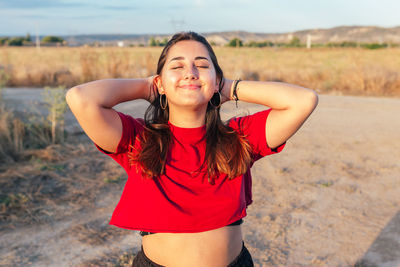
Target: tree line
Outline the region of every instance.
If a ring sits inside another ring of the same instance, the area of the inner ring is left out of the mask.
[[[30,46],[34,44],[31,37],[29,33],[24,37],[0,37],[0,46]],[[63,38],[55,36],[50,35],[42,38],[40,41],[41,44],[66,44],[65,40]]]
[[[259,41],[261,42],[252,41],[245,43],[239,38],[234,38],[229,41],[226,45],[228,47],[306,47],[306,43],[301,43],[300,39],[296,35],[287,43],[278,43],[266,40],[267,41]],[[399,47],[399,44],[387,43],[362,43],[350,41],[345,41],[341,42],[337,42],[319,43],[312,44],[311,47],[359,47],[369,49],[375,49],[393,47]]]
[[[274,42],[266,40],[264,41],[250,41],[245,43],[239,38],[233,38],[224,46],[229,47],[260,47],[258,48],[267,47],[306,47],[306,43],[301,43],[300,39],[296,35],[288,42]],[[375,49],[393,47],[399,47],[399,44],[387,43],[362,43],[351,41],[342,41],[344,42],[339,42],[317,43],[311,44],[311,47],[359,47],[369,49]],[[0,37],[0,46],[30,46],[34,44],[31,37],[29,33],[24,37]],[[66,45],[67,43],[63,38],[49,35],[44,37],[40,40],[40,43],[45,45],[50,44]],[[161,40],[151,37],[149,40],[147,45],[151,47],[162,47],[166,45],[169,39],[165,38]],[[215,46],[217,45],[215,42],[211,41],[211,45]],[[143,44],[139,46],[144,46]]]

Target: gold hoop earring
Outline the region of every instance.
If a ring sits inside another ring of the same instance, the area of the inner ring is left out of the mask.
[[[216,91],[212,97],[209,102],[212,107],[216,109],[220,107],[222,103],[221,95],[219,91],[217,93]],[[214,105],[213,100],[216,96],[217,94],[218,96],[218,97],[217,103],[219,104],[215,104]]]
[[[160,107],[164,110],[166,110],[168,104],[168,100],[165,94],[161,94],[160,97]],[[163,101],[163,97],[165,97],[165,101]],[[165,102],[165,104],[162,103]]]

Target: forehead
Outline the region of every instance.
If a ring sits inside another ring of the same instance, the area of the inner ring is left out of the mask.
[[[185,40],[177,43],[172,46],[169,50],[167,55],[166,62],[168,63],[170,59],[177,57],[183,57],[186,59],[193,59],[199,56],[204,57],[210,59],[210,56],[208,51],[206,47],[201,43],[196,41],[190,40]]]

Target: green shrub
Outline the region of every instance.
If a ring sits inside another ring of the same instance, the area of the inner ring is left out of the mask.
[[[15,38],[11,38],[8,42],[8,45],[11,46],[22,46],[25,39],[24,37],[13,37]]]
[[[8,43],[9,39],[9,37],[3,37],[1,38],[0,39],[0,45],[4,45]]]
[[[361,47],[368,49],[376,49],[385,48],[389,46],[385,43],[381,44],[377,43],[370,43],[368,44],[362,44]]]
[[[274,45],[274,43],[269,41],[258,42],[254,41],[250,41],[250,42],[246,44],[246,46],[251,47],[273,47]]]
[[[342,41],[344,42],[336,43],[330,42],[325,45],[328,47],[357,47],[360,45],[356,42],[350,41]]]
[[[47,118],[51,125],[51,130],[52,142],[54,145],[57,141],[57,137],[59,136],[59,142],[62,143],[64,142],[64,116],[67,109],[67,104],[65,99],[65,95],[66,91],[64,86],[60,86],[56,88],[45,87],[43,92],[44,96],[44,100],[48,108],[49,114]]]
[[[300,47],[301,45],[300,39],[296,36],[293,36],[291,40],[286,46],[289,47]]]
[[[229,43],[226,45],[229,47],[242,47],[243,45],[242,39],[241,41],[239,38],[234,38],[232,39],[231,39]]]
[[[153,37],[151,37],[149,41],[149,46],[155,47],[156,46],[161,46],[161,47],[166,45],[168,41],[168,40],[169,39],[165,38],[161,41],[157,39],[156,39]]]
[[[24,40],[28,42],[29,42],[33,41],[31,39],[31,37],[29,33],[27,33]]]
[[[61,38],[56,36],[46,36],[42,38],[41,42],[46,43],[63,43],[64,41],[65,40]]]

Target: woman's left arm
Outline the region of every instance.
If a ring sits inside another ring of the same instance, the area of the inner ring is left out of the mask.
[[[272,109],[267,119],[266,128],[266,135],[267,143],[270,148],[278,147],[296,133],[318,104],[318,95],[314,90],[291,84],[279,82],[239,81],[236,92],[239,100],[251,103],[260,104],[264,105]],[[233,100],[233,81],[225,79],[225,84],[222,91],[223,101]]]

